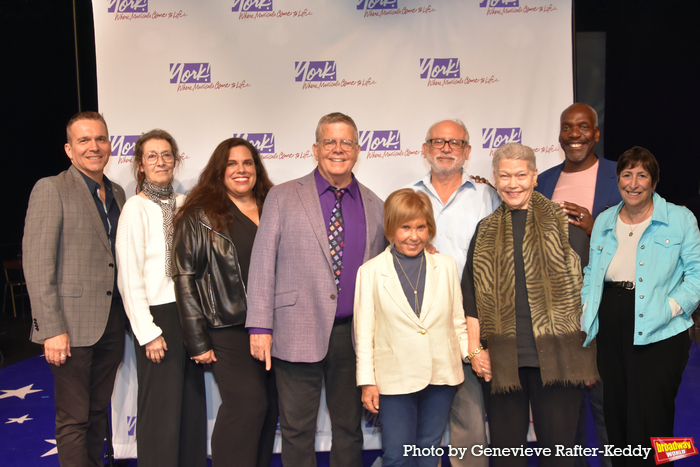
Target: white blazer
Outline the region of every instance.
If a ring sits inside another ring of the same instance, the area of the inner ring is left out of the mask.
[[[468,340],[459,276],[454,259],[450,256],[426,254],[426,280],[420,318],[416,315],[403,290],[393,263],[391,245],[385,251],[363,265],[358,271],[354,305],[354,327],[356,343],[358,385],[377,385],[379,393],[387,395],[408,394],[422,390],[429,385],[457,385],[463,382],[462,358],[466,357]]]

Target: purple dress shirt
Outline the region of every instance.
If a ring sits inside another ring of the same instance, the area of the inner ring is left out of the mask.
[[[352,182],[346,187],[335,187],[339,188],[347,188],[348,192],[343,196],[341,206],[345,227],[342,268],[339,283],[336,318],[343,318],[353,315],[353,309],[356,277],[358,269],[362,265],[366,244],[366,222],[363,205],[358,184],[353,174]],[[329,182],[324,179],[317,168],[314,174],[324,219],[326,227],[329,223],[332,211],[335,205],[336,197]],[[327,244],[325,248],[331,248]]]

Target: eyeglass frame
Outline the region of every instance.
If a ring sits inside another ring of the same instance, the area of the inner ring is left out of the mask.
[[[355,149],[356,145],[359,145],[359,142],[357,141],[346,139],[341,140],[329,139],[322,139],[315,142],[323,148],[328,151],[332,151],[333,150],[340,145],[340,148],[345,151],[351,151]],[[342,144],[346,144],[351,142],[352,146],[349,148],[344,148]],[[333,142],[333,147],[328,147],[327,144]]]
[[[153,151],[143,155],[142,160],[146,165],[153,166],[157,165],[159,158],[162,158],[164,163],[170,163],[175,161],[175,154],[170,150],[168,151],[164,151],[160,153]],[[152,160],[147,159],[152,155],[157,156]]]
[[[468,141],[454,138],[449,140],[442,138],[433,138],[425,140],[432,148],[437,149],[443,149],[446,143],[451,150],[460,150],[465,148],[470,145]],[[440,147],[436,147],[432,142],[440,139],[444,143]],[[453,147],[452,142],[456,141],[464,144],[462,147]]]

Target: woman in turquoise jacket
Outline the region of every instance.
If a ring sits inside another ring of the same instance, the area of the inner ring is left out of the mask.
[[[668,203],[654,191],[660,175],[658,163],[652,154],[644,148],[634,147],[620,156],[616,169],[619,187],[623,201],[616,207],[607,210],[597,218],[591,235],[589,264],[584,270],[582,330],[587,333],[586,346],[597,336],[597,359],[599,372],[604,383],[604,413],[610,443],[618,447],[651,447],[650,437],[673,437],[675,399],[689,355],[690,341],[687,330],[693,323],[691,316],[700,301],[700,235],[695,217],[688,209]],[[646,460],[641,457],[613,457],[613,466],[654,465],[653,450]]]

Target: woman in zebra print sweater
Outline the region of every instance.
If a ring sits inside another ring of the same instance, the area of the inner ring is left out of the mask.
[[[598,380],[594,350],[582,347],[584,335],[580,330],[581,305],[579,296],[582,283],[582,262],[587,263],[588,237],[581,229],[570,224],[559,206],[534,191],[537,177],[536,158],[531,148],[517,143],[508,143],[494,152],[493,165],[497,191],[504,201],[495,212],[481,221],[473,237],[462,281],[463,297],[469,335],[469,352],[472,368],[481,378],[489,424],[492,447],[507,448],[526,446],[530,405],[539,446],[556,452],[556,446],[574,447],[579,408],[585,395],[583,385]],[[555,457],[540,457],[540,466],[573,466],[574,457]],[[527,466],[527,457],[494,457],[491,465]]]

